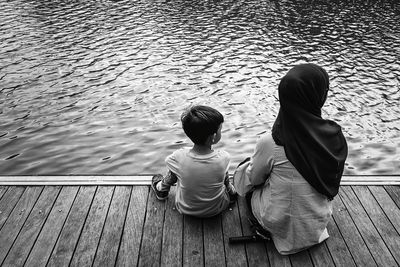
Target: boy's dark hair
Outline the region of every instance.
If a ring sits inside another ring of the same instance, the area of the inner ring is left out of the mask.
[[[194,144],[203,145],[206,141],[209,136],[217,132],[220,124],[224,122],[224,117],[220,112],[213,108],[207,106],[197,105],[191,107],[183,113],[181,117],[182,125],[184,131],[187,136],[191,139]]]

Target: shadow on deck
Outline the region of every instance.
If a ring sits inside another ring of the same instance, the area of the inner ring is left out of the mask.
[[[400,266],[400,186],[342,186],[338,197],[334,198],[334,210],[333,217],[328,226],[330,237],[326,242],[299,253],[289,256],[282,256],[278,254],[272,242],[230,245],[227,238],[251,233],[246,217],[247,209],[243,198],[221,215],[210,219],[197,219],[179,214],[175,209],[172,196],[166,203],[157,201],[148,186],[128,186],[0,186],[0,262],[2,266],[130,266],[322,266]]]

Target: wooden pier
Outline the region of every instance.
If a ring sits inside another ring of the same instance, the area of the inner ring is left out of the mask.
[[[180,214],[175,210],[172,191],[168,201],[158,202],[148,185],[2,185],[0,189],[0,265],[5,266],[213,266],[362,266],[400,266],[400,187],[395,185],[349,185],[341,186],[340,193],[334,200],[334,208],[333,217],[328,226],[330,237],[326,242],[294,255],[284,256],[278,254],[272,242],[240,244],[228,244],[228,237],[250,234],[250,230],[246,215],[248,211],[242,197],[221,215],[208,219],[198,219]]]

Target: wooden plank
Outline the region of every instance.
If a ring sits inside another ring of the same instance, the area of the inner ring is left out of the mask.
[[[366,186],[357,186],[352,188],[362,205],[366,211],[370,219],[379,233],[384,242],[389,249],[392,255],[395,259],[398,265],[400,265],[400,237],[398,233],[388,219],[376,200],[375,199],[372,194]]]
[[[376,264],[362,238],[358,231],[355,227],[354,221],[359,225],[357,220],[361,220],[354,217],[359,217],[358,213],[354,216],[354,212],[348,206],[348,211],[342,201],[341,197],[344,199],[350,196],[342,196],[343,193],[341,193],[340,196],[335,198],[334,209],[334,227],[328,225],[328,229],[331,236],[326,242],[326,246],[329,250],[334,261],[336,265],[341,266],[348,266],[349,258],[349,251],[351,252],[352,256],[356,262],[358,266],[372,266]],[[358,203],[359,207],[351,207],[356,210],[360,209],[366,216],[369,220],[368,215],[371,217],[370,223],[372,226],[372,222],[376,227],[378,231],[381,235],[372,235],[368,237],[365,237],[365,233],[360,229],[360,231],[365,239],[369,238],[373,241],[373,238],[378,239],[378,241],[374,242],[383,242],[379,240],[381,236],[386,241],[385,236],[388,236],[395,231],[396,235],[393,235],[393,238],[398,238],[399,236],[396,227],[399,223],[398,216],[399,211],[395,201],[398,191],[399,193],[398,187],[386,187],[390,189],[385,191],[382,187],[376,187],[372,186],[368,187],[360,187],[354,188],[355,194],[351,189],[349,194],[353,193],[354,195],[353,197],[355,201],[362,200]],[[184,230],[183,239],[183,257],[182,261],[184,266],[206,265],[211,263],[209,262],[218,262],[212,259],[207,259],[210,255],[210,252],[205,251],[211,251],[210,246],[203,252],[203,246],[202,241],[203,243],[202,230],[202,220],[194,218],[188,216],[184,216],[184,225],[183,232]],[[29,222],[33,220],[31,218],[35,212],[35,210],[38,211],[37,207],[42,199],[42,195],[49,193],[44,193],[52,187],[46,187],[41,195],[38,199],[37,203],[31,202],[30,205],[35,205],[32,210],[31,215],[25,215],[28,217],[24,225],[22,226],[24,219],[19,219],[20,221],[16,220],[17,224],[16,230],[10,234],[17,236],[13,245],[9,251],[8,255],[4,262],[4,266],[11,265],[20,265],[24,264],[28,254],[30,258],[31,258],[33,254],[36,254],[34,248],[30,254],[29,252],[33,246],[31,242],[32,238],[27,232],[26,224],[33,224]],[[226,264],[229,265],[228,253],[227,248],[223,246],[226,245],[228,235],[226,230],[225,224],[229,223],[233,223],[233,221],[238,220],[238,222],[234,225],[241,225],[239,220],[243,221],[243,219],[239,217],[231,219],[228,219],[224,213],[219,219],[219,223],[215,224],[220,230],[221,239],[224,241],[220,247],[223,250],[221,254],[217,251],[213,252],[215,254],[220,254],[218,255],[211,255],[213,257],[217,258],[222,256],[223,260],[224,260],[222,264]],[[6,243],[2,242],[3,235],[6,231],[4,229],[8,229],[14,219],[13,219],[16,215],[22,206],[22,204],[25,200],[24,199],[25,195],[32,189],[28,187],[22,194],[17,203],[13,207],[13,208],[7,217],[5,223],[3,227],[0,231],[0,251]],[[267,242],[267,249],[271,266],[291,266],[290,265],[289,257],[279,255],[271,242]],[[160,250],[159,248],[160,254],[158,260],[157,259],[152,262],[149,261],[151,266],[153,262],[153,264],[158,266],[162,261],[167,262],[172,262],[172,258],[167,260],[163,258],[168,256],[170,254],[164,255],[165,252],[164,249],[168,249],[167,243],[165,240],[159,243]],[[142,211],[142,216],[137,216],[142,218],[140,224],[140,219],[138,219],[138,227],[137,234],[139,235],[139,239],[136,239],[136,246],[134,246],[139,252],[139,248],[141,233],[141,227],[143,227],[144,213],[144,209],[146,202],[147,196],[145,196],[140,198],[143,204],[141,204],[143,208]],[[37,238],[38,235],[34,236],[33,241],[34,243],[36,238],[39,242],[43,242],[43,241],[39,241],[44,233],[46,228],[49,223],[51,215],[56,208],[55,205],[47,219],[45,216],[44,220],[47,220],[42,228],[42,226],[40,226],[37,234],[40,233],[39,238]],[[135,254],[134,254],[133,250],[123,249],[124,245],[122,245],[128,243],[122,239],[121,244],[121,248],[118,255],[118,265],[123,265],[123,263],[128,261],[120,261],[119,258],[123,259],[124,257],[123,255],[129,254],[129,251],[132,251],[133,259]],[[322,265],[323,260],[315,259],[313,249],[317,248],[314,247],[309,250],[309,252],[313,261],[314,265],[318,266]],[[130,204],[129,206],[133,206],[136,208],[130,212],[132,212],[132,217],[135,217],[137,211],[135,210],[139,204],[140,201],[134,201],[133,199],[133,193],[132,193]],[[169,238],[171,234],[166,232],[169,231],[174,232],[174,229],[168,229],[167,224],[164,224],[164,230],[161,231],[161,236],[164,232],[164,238]],[[343,250],[339,250],[339,246],[343,246],[344,243],[344,242],[331,242],[336,235],[339,239],[342,234],[342,236],[346,244],[344,246],[345,247]],[[206,246],[206,235],[210,236],[210,232],[211,226],[206,223],[204,227],[207,228],[208,226],[208,230],[205,230],[204,241],[204,246]],[[302,259],[296,259],[297,254],[290,257],[293,261],[293,265],[298,265],[302,263]],[[22,250],[21,257],[23,259],[17,259],[16,252],[17,248]],[[25,245],[25,239],[22,243],[20,235],[26,235],[28,241]],[[176,216],[172,214],[174,211],[172,210],[171,216],[170,220],[175,220],[181,215]],[[128,208],[125,226],[128,226],[128,222],[129,214],[130,210]],[[381,234],[387,228],[387,224],[392,230],[387,233]],[[385,212],[387,216],[383,223],[379,221],[381,217],[385,215]],[[253,266],[250,263],[249,251],[246,247],[247,253],[249,266]],[[242,213],[241,208],[239,203],[239,206],[233,206],[239,209],[238,217]],[[130,266],[136,266],[138,259],[138,252],[136,254],[136,262],[133,264],[128,265]],[[155,252],[153,247],[151,253],[150,251],[151,256],[157,255],[157,252]],[[167,222],[168,215],[167,215],[169,207],[165,214],[165,222]],[[142,187],[143,190],[148,193],[148,187]],[[369,256],[364,256],[362,250],[366,250],[366,252]],[[397,266],[399,262],[392,261],[391,263]],[[343,254],[341,259],[342,261],[338,260],[340,253]],[[221,229],[221,223],[224,226],[223,235]],[[102,231],[103,226],[99,228],[99,236]],[[349,214],[349,210],[353,216],[354,222],[353,221]],[[349,202],[351,206],[357,206],[353,202]],[[398,241],[394,240],[392,246],[396,245]],[[54,202],[53,198],[53,202],[49,202],[50,209]],[[20,224],[19,228],[21,228],[19,235],[18,232],[18,223]],[[327,251],[322,248],[322,254],[325,254]],[[63,232],[67,224],[68,218],[64,225]],[[95,252],[97,247],[97,243],[95,243],[94,248]],[[55,246],[53,255],[57,250],[57,246]],[[167,202],[166,205],[172,205],[172,202]],[[69,216],[74,212],[72,207]],[[243,231],[245,231],[245,224],[242,224],[243,228]],[[106,231],[107,226],[104,226],[104,234]],[[77,243],[75,238],[75,242],[72,242],[73,246]],[[58,199],[62,198],[60,192],[60,195],[56,202],[57,204]],[[107,213],[108,206],[106,204],[105,208]],[[77,234],[79,237],[80,230],[77,230]],[[347,189],[342,190],[340,191],[344,191],[348,194]],[[3,198],[0,202],[5,198],[6,193],[4,193]],[[338,201],[339,199],[340,205],[335,205]],[[190,233],[196,233],[192,235],[188,235],[188,231]],[[62,239],[60,233],[59,243]],[[100,252],[100,245],[97,254],[101,253]],[[14,260],[10,260],[11,256],[12,258],[14,254]],[[162,216],[161,223],[163,222],[164,216]],[[90,205],[90,197],[87,204]],[[29,201],[25,201],[27,206],[29,203]],[[126,229],[125,228],[123,236],[125,236]],[[56,233],[54,238],[57,238],[57,230]],[[190,242],[190,240],[197,240],[194,242]],[[359,240],[361,244],[353,245],[358,243]],[[77,251],[74,256],[80,253]],[[54,261],[50,260],[49,265]],[[75,201],[78,200],[79,194],[78,195]],[[25,263],[29,265],[29,260]],[[164,203],[160,202],[161,205],[165,205]],[[207,256],[205,259],[203,253]],[[189,247],[189,243],[193,243],[196,245],[190,244]],[[35,243],[35,247],[40,245],[36,244]],[[279,265],[275,264],[280,261]],[[387,241],[385,244],[389,246]],[[154,198],[154,195],[149,196]],[[358,259],[363,257],[363,260]],[[168,241],[171,245],[173,243]],[[92,262],[90,260],[89,266]],[[79,244],[76,249],[78,250]],[[370,191],[367,191],[369,187]],[[26,196],[26,200],[29,198]],[[376,219],[373,219],[375,215]],[[206,222],[211,219],[207,219]],[[82,229],[82,235],[84,231]],[[201,243],[201,246],[197,245]],[[371,248],[371,254],[373,251]],[[226,263],[224,262],[226,257]],[[74,203],[73,207],[75,206],[75,202]],[[225,211],[228,212],[233,212],[231,211]],[[316,254],[320,254],[319,253],[315,252]],[[212,220],[216,218],[211,218]],[[322,258],[324,259],[326,255]],[[179,262],[177,260],[175,263]],[[328,265],[327,263],[323,265]],[[40,211],[43,213],[43,210]],[[24,216],[22,213],[21,216]],[[40,230],[41,229],[43,230],[40,232]],[[81,237],[79,240],[81,240],[82,236]],[[111,213],[111,206],[110,211]],[[393,247],[392,252],[393,254]],[[377,263],[381,264],[380,262]],[[85,217],[85,215],[82,216]],[[334,251],[337,250],[337,252]],[[72,253],[72,251],[69,252]],[[337,256],[334,255],[337,254]]]
[[[329,222],[327,227],[330,237],[325,241],[330,254],[331,255],[336,266],[344,266],[349,267],[356,266],[354,261],[348,248],[333,218]]]
[[[291,254],[289,257],[292,265],[293,267],[297,266],[300,267],[306,267],[310,266],[311,267],[313,266],[311,258],[309,254],[308,250],[304,250],[295,254]]]
[[[175,207],[175,198],[176,186],[172,187],[166,204],[166,208],[164,224],[163,237],[161,259],[161,266],[168,266],[181,265],[182,261],[183,239],[183,215],[178,212]]]
[[[22,227],[26,219],[30,213],[39,196],[43,189],[43,187],[28,187],[25,191],[13,210],[10,215],[7,221],[4,225],[0,232],[0,264],[2,263],[13,243],[18,234]]]
[[[56,244],[48,263],[48,266],[68,266],[71,259],[77,242],[82,229],[91,204],[93,198],[96,190],[96,186],[85,186],[80,188],[75,200],[69,213],[57,243]]]
[[[225,260],[224,245],[222,229],[222,225],[221,222],[222,218],[221,214],[211,218],[203,219],[203,224],[204,246],[204,256],[205,266],[226,266]]]
[[[267,252],[270,264],[271,267],[288,267],[292,266],[288,255],[280,255],[273,243],[272,241],[268,241],[270,242],[266,242],[266,244]]]
[[[352,185],[400,185],[400,175],[344,175],[341,180],[340,186]]]
[[[0,229],[2,228],[8,217],[14,208],[21,196],[25,189],[25,187],[17,186],[10,186],[6,192],[4,194],[0,202]]]
[[[229,237],[238,236],[243,235],[241,227],[241,224],[239,215],[239,211],[237,202],[222,213],[222,222],[225,252],[226,262],[226,266],[246,266],[247,262],[245,246],[244,244],[229,244]]]
[[[58,237],[67,216],[77,193],[79,187],[73,186],[64,186],[61,191],[40,233],[25,263],[26,266],[45,266],[50,256]]]
[[[334,267],[335,265],[333,260],[330,254],[326,244],[327,243],[323,242],[314,246],[309,249],[309,253],[311,257],[312,261],[315,266]]]
[[[153,192],[151,192],[148,199],[148,203],[144,226],[144,227],[138,265],[141,266],[160,266],[161,254],[162,242],[162,238],[163,224],[165,212],[165,207],[166,203],[162,201],[157,200]]]
[[[369,186],[369,188],[375,198],[396,230],[399,234],[400,232],[400,207],[396,206],[395,202],[393,200],[382,186]]]
[[[0,176],[0,185],[66,185],[93,185],[150,185],[152,176],[148,175],[55,175],[57,176]]]
[[[392,199],[396,204],[399,209],[400,207],[400,187],[398,186],[384,186],[385,189],[391,197]]]
[[[8,188],[8,186],[0,186],[0,201],[2,197],[7,190]]]
[[[380,266],[397,266],[396,262],[375,228],[367,214],[363,208],[361,204],[354,193],[350,187],[343,187],[339,194],[346,206],[351,216],[369,249],[372,255],[376,262]]]
[[[35,242],[37,237],[41,231],[42,227],[46,220],[61,189],[61,187],[57,186],[46,186],[43,190],[40,196],[24,224],[19,234],[11,248],[3,263],[5,267],[6,266],[19,266],[23,265]]]
[[[377,266],[369,250],[359,232],[342,200],[339,195],[334,198],[333,203],[333,218],[351,254],[353,259],[357,266]],[[341,187],[340,191],[344,189]]]
[[[266,248],[266,244],[263,242],[258,242],[254,243],[245,243],[248,265],[251,266],[270,266],[269,263],[268,256]],[[254,233],[251,230],[249,221],[248,220],[250,212],[247,206],[246,201],[244,197],[239,197],[237,202],[239,210],[240,222],[242,226],[243,230],[243,235],[250,235]]]
[[[133,186],[129,205],[123,234],[119,252],[118,255],[117,266],[137,266],[139,255],[139,250],[142,237],[143,227],[145,218],[148,195],[149,195],[149,186]]]
[[[87,218],[85,223],[80,237],[76,248],[71,261],[70,266],[91,266],[94,258],[105,220],[114,190],[114,187],[110,186],[100,186],[97,190]]]
[[[204,260],[203,237],[203,227],[201,219],[190,216],[184,215],[184,226],[183,249],[183,267],[201,266],[205,265],[204,264]]]
[[[125,220],[127,212],[127,209],[131,192],[131,186],[117,186],[115,189],[105,224],[99,244],[93,266],[114,266],[116,262],[119,246],[122,235]]]
[[[150,185],[151,181],[152,175],[144,175],[139,174],[135,175],[67,175],[37,176],[0,176],[0,185],[79,185]],[[341,185],[400,185],[400,175],[344,175],[341,180]]]

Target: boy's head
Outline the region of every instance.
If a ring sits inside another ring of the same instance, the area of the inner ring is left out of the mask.
[[[184,131],[187,136],[191,139],[194,144],[200,145],[204,145],[209,137],[219,131],[221,125],[224,121],[224,117],[220,112],[213,108],[207,106],[197,105],[191,107],[183,113],[181,117],[182,125]]]

